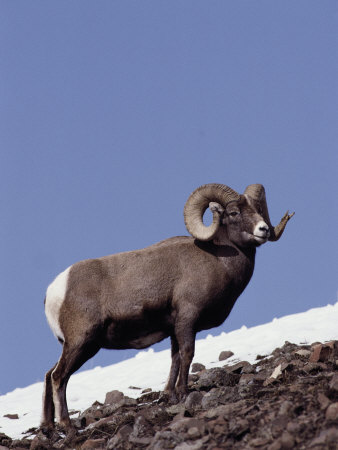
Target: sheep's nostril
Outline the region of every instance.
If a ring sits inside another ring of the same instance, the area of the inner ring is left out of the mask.
[[[268,235],[269,233],[269,228],[264,226],[260,226],[262,227],[259,227],[259,230],[265,233],[265,235]]]

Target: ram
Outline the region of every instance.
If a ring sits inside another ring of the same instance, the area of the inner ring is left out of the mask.
[[[225,185],[212,183],[201,186],[190,195],[184,207],[185,224],[192,237],[183,236],[170,238],[147,248],[83,261],[76,263],[57,276],[47,290],[45,302],[45,311],[50,327],[63,346],[62,354],[57,364],[46,373],[45,380],[42,426],[48,429],[53,428],[55,415],[60,425],[67,429],[72,427],[67,408],[66,389],[69,377],[102,348],[110,349],[145,348],[168,337],[171,341],[172,362],[166,389],[172,402],[184,399],[187,393],[187,381],[190,365],[194,355],[195,337],[198,331],[218,326],[227,318],[236,300],[246,287],[253,273],[256,248],[265,242],[279,240],[291,215],[287,212],[276,227],[272,226],[269,217],[264,188],[260,183],[248,186],[243,194],[239,194]],[[203,216],[208,207],[212,210],[213,218],[210,226],[203,225]]]

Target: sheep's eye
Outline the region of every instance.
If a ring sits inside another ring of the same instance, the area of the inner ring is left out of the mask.
[[[237,216],[239,213],[237,211],[233,211],[232,213],[231,211],[229,215],[233,217]]]

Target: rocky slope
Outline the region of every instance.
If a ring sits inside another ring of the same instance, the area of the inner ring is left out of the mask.
[[[137,400],[129,398],[117,391],[108,392],[104,404],[97,402],[83,412],[72,412],[73,422],[77,432],[67,436],[57,429],[52,436],[46,436],[39,430],[31,430],[32,439],[13,440],[0,433],[0,450],[31,448],[36,450],[49,449],[151,449],[155,450],[168,449],[185,450],[214,449],[265,449],[269,450],[292,449],[338,449],[338,340],[324,344],[316,343],[309,346],[299,346],[286,342],[282,348],[278,348],[269,356],[259,355],[255,364],[243,361],[231,366],[225,363],[231,352],[221,352],[220,357],[220,367],[207,370],[200,364],[193,365],[189,383],[190,392],[184,403],[169,406],[166,396],[158,392],[143,392]]]

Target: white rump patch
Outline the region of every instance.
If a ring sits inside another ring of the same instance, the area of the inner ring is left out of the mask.
[[[60,339],[64,340],[64,336],[62,331],[60,327],[59,319],[60,309],[65,297],[66,293],[69,273],[71,266],[63,272],[58,275],[52,283],[48,286],[46,295],[45,312],[49,325],[55,336]]]

